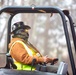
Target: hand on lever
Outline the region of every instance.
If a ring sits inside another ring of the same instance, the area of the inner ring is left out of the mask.
[[[43,58],[45,63],[49,63],[54,64],[58,62],[58,58],[49,58],[48,56],[44,56]]]

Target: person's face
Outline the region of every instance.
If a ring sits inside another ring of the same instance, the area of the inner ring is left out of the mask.
[[[17,34],[22,36],[22,38],[26,39],[27,38],[28,40],[29,36],[28,30],[29,31],[28,29],[21,29],[16,32]]]
[[[22,35],[24,35],[27,39],[29,36],[28,30],[29,31],[30,30],[26,29],[22,31]]]

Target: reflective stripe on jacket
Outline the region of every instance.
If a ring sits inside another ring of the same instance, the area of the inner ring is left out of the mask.
[[[24,41],[18,40],[16,41],[12,44],[12,45],[10,49],[10,53],[11,51],[13,46],[17,43],[19,43],[23,45],[25,49],[26,51],[27,49],[27,53],[31,56],[35,55],[40,56],[41,56],[39,53],[34,50],[33,49],[32,47],[28,47],[28,44],[23,42]],[[31,67],[31,65],[27,65],[20,63],[15,60],[14,61],[15,65],[16,65],[18,70],[31,70],[32,65]],[[32,69],[35,70],[34,66]]]

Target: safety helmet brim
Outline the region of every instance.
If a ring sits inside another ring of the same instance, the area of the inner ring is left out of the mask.
[[[21,26],[12,31],[11,34],[13,34],[20,29],[27,29],[27,30],[31,29],[31,27],[27,25],[22,26],[24,25]]]

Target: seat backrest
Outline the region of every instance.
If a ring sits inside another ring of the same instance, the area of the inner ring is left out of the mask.
[[[16,65],[15,65],[11,56],[8,52],[6,55],[7,56],[7,60],[5,68],[10,68],[8,69],[14,68],[12,69],[17,69]]]

